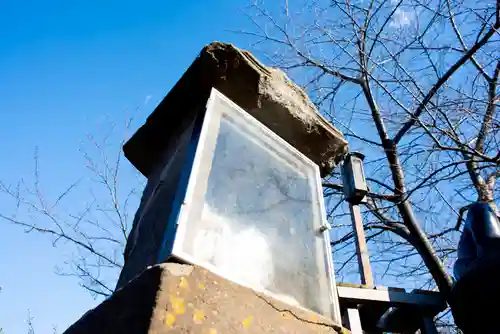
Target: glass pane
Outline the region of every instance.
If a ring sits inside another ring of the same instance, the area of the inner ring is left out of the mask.
[[[352,157],[351,160],[352,167],[354,178],[355,185],[354,185],[356,189],[362,190],[366,190],[366,185],[364,177],[363,168],[363,164],[362,160],[356,157]]]
[[[318,230],[322,223],[319,191],[316,178],[317,169],[309,161],[270,134],[254,119],[234,109],[222,99],[214,105],[222,115],[220,122],[200,218],[189,219],[182,246],[183,251],[200,264],[206,263],[216,268],[217,273],[235,281],[243,283],[257,290],[266,291],[286,302],[307,308],[324,315],[331,317],[331,284],[328,277],[325,240]]]

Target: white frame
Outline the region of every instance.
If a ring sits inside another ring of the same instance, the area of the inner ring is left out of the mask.
[[[218,133],[218,128],[222,114],[214,109],[214,104],[216,99],[220,99],[231,106],[238,111],[241,115],[261,124],[263,132],[273,140],[284,146],[307,164],[311,166],[315,171],[318,192],[317,197],[320,203],[321,222],[323,226],[327,226],[325,206],[323,198],[322,185],[319,169],[317,165],[291,145],[214,88],[212,88],[211,94],[206,106],[203,123],[197,147],[187,185],[187,189],[178,214],[177,227],[170,256],[189,263],[202,266],[214,273],[224,277],[225,275],[218,272],[217,268],[209,263],[198,261],[189,254],[187,254],[181,249],[184,242],[190,213],[194,208],[194,203],[198,202],[195,198],[197,193],[196,188],[201,187],[200,182],[200,178],[207,183],[210,170],[203,162],[207,163],[207,159],[212,159],[215,149],[215,144]],[[326,229],[320,232],[324,239],[326,261],[327,265],[326,271],[330,285],[330,298],[332,302],[330,308],[332,320],[340,324],[341,318],[334,273],[332,254],[330,243],[329,231]],[[259,292],[279,300],[281,299],[266,290],[258,291]],[[242,282],[234,280],[238,284],[252,289],[256,288]],[[302,309],[312,312],[311,310],[304,308]]]

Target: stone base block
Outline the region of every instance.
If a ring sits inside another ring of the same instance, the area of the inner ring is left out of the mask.
[[[178,333],[222,334],[233,333],[343,333],[343,329],[332,321],[308,311],[295,308],[224,279],[200,267],[173,263],[166,263],[149,268],[135,279],[117,291],[108,299],[94,309],[89,311],[79,320],[64,332],[68,334],[91,333],[113,334]]]

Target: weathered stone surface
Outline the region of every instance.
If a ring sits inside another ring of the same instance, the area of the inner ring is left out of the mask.
[[[89,333],[121,333],[137,334],[142,333],[203,333],[207,334],[246,333],[346,333],[340,326],[314,313],[294,308],[219,277],[199,267],[170,263],[165,263],[148,269],[97,307],[88,312],[64,333],[70,334]]]
[[[303,90],[289,80],[284,73],[279,70],[266,67],[247,51],[241,50],[230,44],[215,42],[203,48],[198,57],[143,125],[124,147],[125,156],[147,177],[161,154],[165,140],[186,115],[203,108],[213,86],[259,120],[319,165],[323,175],[329,172],[345,153],[348,146],[341,133],[325,120],[318,112]]]

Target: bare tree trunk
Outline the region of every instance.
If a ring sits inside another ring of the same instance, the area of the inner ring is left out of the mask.
[[[421,256],[425,264],[436,283],[436,284],[446,300],[449,300],[453,283],[452,279],[446,270],[442,262],[437,255],[427,236],[421,227],[413,213],[411,206],[408,200],[404,200],[397,205],[399,212],[402,217],[405,224],[408,228],[411,236],[411,240],[409,240]]]

